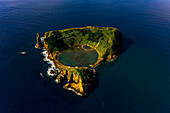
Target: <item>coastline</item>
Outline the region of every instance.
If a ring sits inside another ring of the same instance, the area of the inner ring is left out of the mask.
[[[53,76],[57,75],[57,70],[59,69],[55,67],[57,66],[55,66],[53,61],[51,61],[48,57],[48,53],[46,49],[45,48],[41,49],[43,50],[42,54],[44,57],[43,61],[46,62],[48,62],[46,63],[52,65],[48,68],[47,73],[49,76]],[[51,71],[56,72],[54,73],[50,73]]]
[[[88,93],[83,93],[83,94],[70,87],[63,86],[64,89],[69,90],[74,92],[78,95],[80,96],[84,96]]]
[[[45,32],[44,38],[39,37],[39,34],[37,34],[37,43],[35,47],[39,49],[43,48],[43,52],[42,53],[45,58],[42,60],[52,65],[50,66],[52,67],[48,68],[47,74],[50,76],[56,76],[55,82],[60,83],[62,82],[67,83],[62,87],[68,90],[70,90],[74,92],[78,95],[83,96],[87,94],[91,88],[90,88],[92,85],[95,79],[95,73],[96,75],[95,67],[99,65],[105,61],[107,61],[111,62],[116,60],[118,56],[118,54],[120,50],[112,50],[112,46],[108,46],[111,47],[109,49],[107,48],[109,47],[105,48],[109,50],[110,54],[106,53],[105,54],[106,50],[102,51],[100,50],[105,46],[101,46],[102,43],[92,43],[88,44],[88,42],[80,43],[75,43],[72,45],[68,45],[68,47],[71,47],[76,45],[80,45],[81,49],[82,49],[85,51],[90,51],[94,50],[97,52],[98,56],[97,60],[94,64],[90,65],[90,69],[89,67],[74,67],[62,64],[59,59],[59,55],[61,51],[62,50],[57,49],[57,51],[51,51],[50,48],[51,46],[46,40],[47,37],[52,36],[49,34],[54,32],[56,31],[51,31],[49,32]],[[119,30],[115,28],[94,27],[88,26],[87,27],[79,28],[73,28],[61,30],[57,30],[62,32],[65,31],[79,29],[87,29],[85,28],[92,29],[104,29],[102,28],[109,30],[109,29],[114,30]],[[90,47],[90,49],[87,49],[83,47],[86,46]],[[107,41],[110,41],[111,39],[110,37],[106,37],[108,38]]]
[[[49,56],[48,52],[46,48],[43,48],[44,51],[42,53],[45,58],[42,60],[50,64],[51,65],[50,69],[49,67],[47,73],[48,75],[54,77],[52,76],[57,76],[57,78],[55,80],[56,83],[66,82],[67,84],[63,86],[64,89],[72,91],[77,94],[77,95],[82,96],[86,95],[87,93],[79,91],[80,90],[76,90],[76,88],[72,87],[65,86],[69,83],[70,84],[73,84],[71,83],[70,83],[66,80],[62,81],[61,79],[66,78],[67,74],[63,72],[66,71],[67,71],[67,70],[76,68],[83,69],[91,69],[87,67],[73,67],[62,64],[58,59],[58,57],[56,57],[55,61],[53,57],[53,59],[49,58]],[[94,79],[95,77],[95,70],[93,69],[94,72],[93,77]],[[55,73],[51,73],[51,71],[55,71]],[[60,54],[59,52],[58,55]]]

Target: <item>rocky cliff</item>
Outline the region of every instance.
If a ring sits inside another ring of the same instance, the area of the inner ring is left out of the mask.
[[[38,33],[37,34],[36,38],[37,40],[36,48],[42,48],[43,46],[43,44],[40,37]]]
[[[89,26],[81,28],[73,28],[61,30],[53,31],[46,32],[44,36],[45,37],[44,42],[44,46],[47,51],[48,55],[48,58],[53,62],[55,66],[58,70],[56,80],[59,83],[65,83],[64,88],[70,90],[74,91],[77,95],[84,95],[92,89],[90,88],[94,85],[95,77],[95,67],[102,62],[108,60],[108,61],[112,61],[116,59],[120,53],[123,47],[123,38],[119,30],[115,28],[109,27],[101,27],[93,26],[95,27]],[[98,61],[90,67],[92,67],[93,68],[81,67],[73,67],[62,64],[59,60],[59,54],[62,50],[75,45],[86,45],[96,50],[98,54]],[[37,42],[36,47],[39,48],[43,47],[43,45],[38,33],[37,34]]]

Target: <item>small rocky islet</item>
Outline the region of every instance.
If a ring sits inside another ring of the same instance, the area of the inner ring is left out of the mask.
[[[36,48],[44,48],[47,52],[48,56],[47,56],[49,60],[53,62],[54,66],[58,69],[56,76],[57,76],[56,79],[58,83],[62,83],[61,82],[65,83],[64,88],[72,91],[81,96],[86,95],[91,90],[94,85],[95,87],[95,73],[96,75],[95,67],[101,63],[107,60],[108,61],[114,61],[120,54],[123,47],[123,38],[120,31],[117,28],[109,27],[85,26],[87,27],[77,28],[72,28],[60,30],[45,32],[44,39],[42,40],[37,32],[37,41]],[[98,58],[96,63],[95,63],[89,67],[73,67],[62,64],[59,59],[59,54],[64,50],[71,47],[75,46],[76,45],[84,46],[88,46],[91,48],[96,50],[98,54]],[[55,73],[55,71],[51,69],[50,74]]]

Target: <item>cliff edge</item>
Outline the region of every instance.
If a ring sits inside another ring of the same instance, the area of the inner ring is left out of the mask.
[[[86,26],[88,27],[76,28],[72,28],[60,30],[45,32],[44,47],[47,51],[48,55],[48,57],[54,64],[57,69],[58,67],[57,77],[56,79],[58,83],[64,82],[65,84],[63,87],[66,89],[74,91],[76,94],[80,95],[84,95],[91,90],[91,88],[95,79],[95,72],[96,72],[94,68],[102,62],[106,61],[114,61],[120,54],[123,47],[123,38],[120,31],[118,29],[111,27],[104,27],[90,26]],[[92,65],[91,64],[91,68],[87,67],[75,67],[67,66],[63,64],[59,61],[59,53],[63,50],[73,46],[75,45],[85,45],[90,47],[96,50],[98,54],[98,58],[97,62]],[[39,48],[43,47],[42,41],[41,40],[38,34],[37,35],[37,43],[36,47]]]

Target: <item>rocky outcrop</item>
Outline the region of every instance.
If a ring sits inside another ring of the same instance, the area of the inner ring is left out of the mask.
[[[81,68],[74,69],[70,69],[69,71],[69,75],[67,77],[67,83],[63,86],[65,89],[74,91],[76,94],[82,96],[87,94],[87,92],[89,92],[93,84],[94,79],[95,79],[93,75],[94,74],[92,69],[89,68],[89,69],[81,67]]]
[[[78,67],[74,68],[76,67],[67,68],[60,66],[58,72],[57,78],[56,79],[57,83],[64,83],[66,84],[62,87],[68,90],[70,90],[74,92],[78,95],[82,96],[88,94],[86,93],[90,91],[92,84],[93,86],[93,81],[95,80],[94,75],[95,74],[93,69],[89,68],[82,67],[76,68]]]
[[[37,40],[36,48],[42,48],[43,46],[43,44],[40,37],[38,33],[37,34],[36,38]]]

